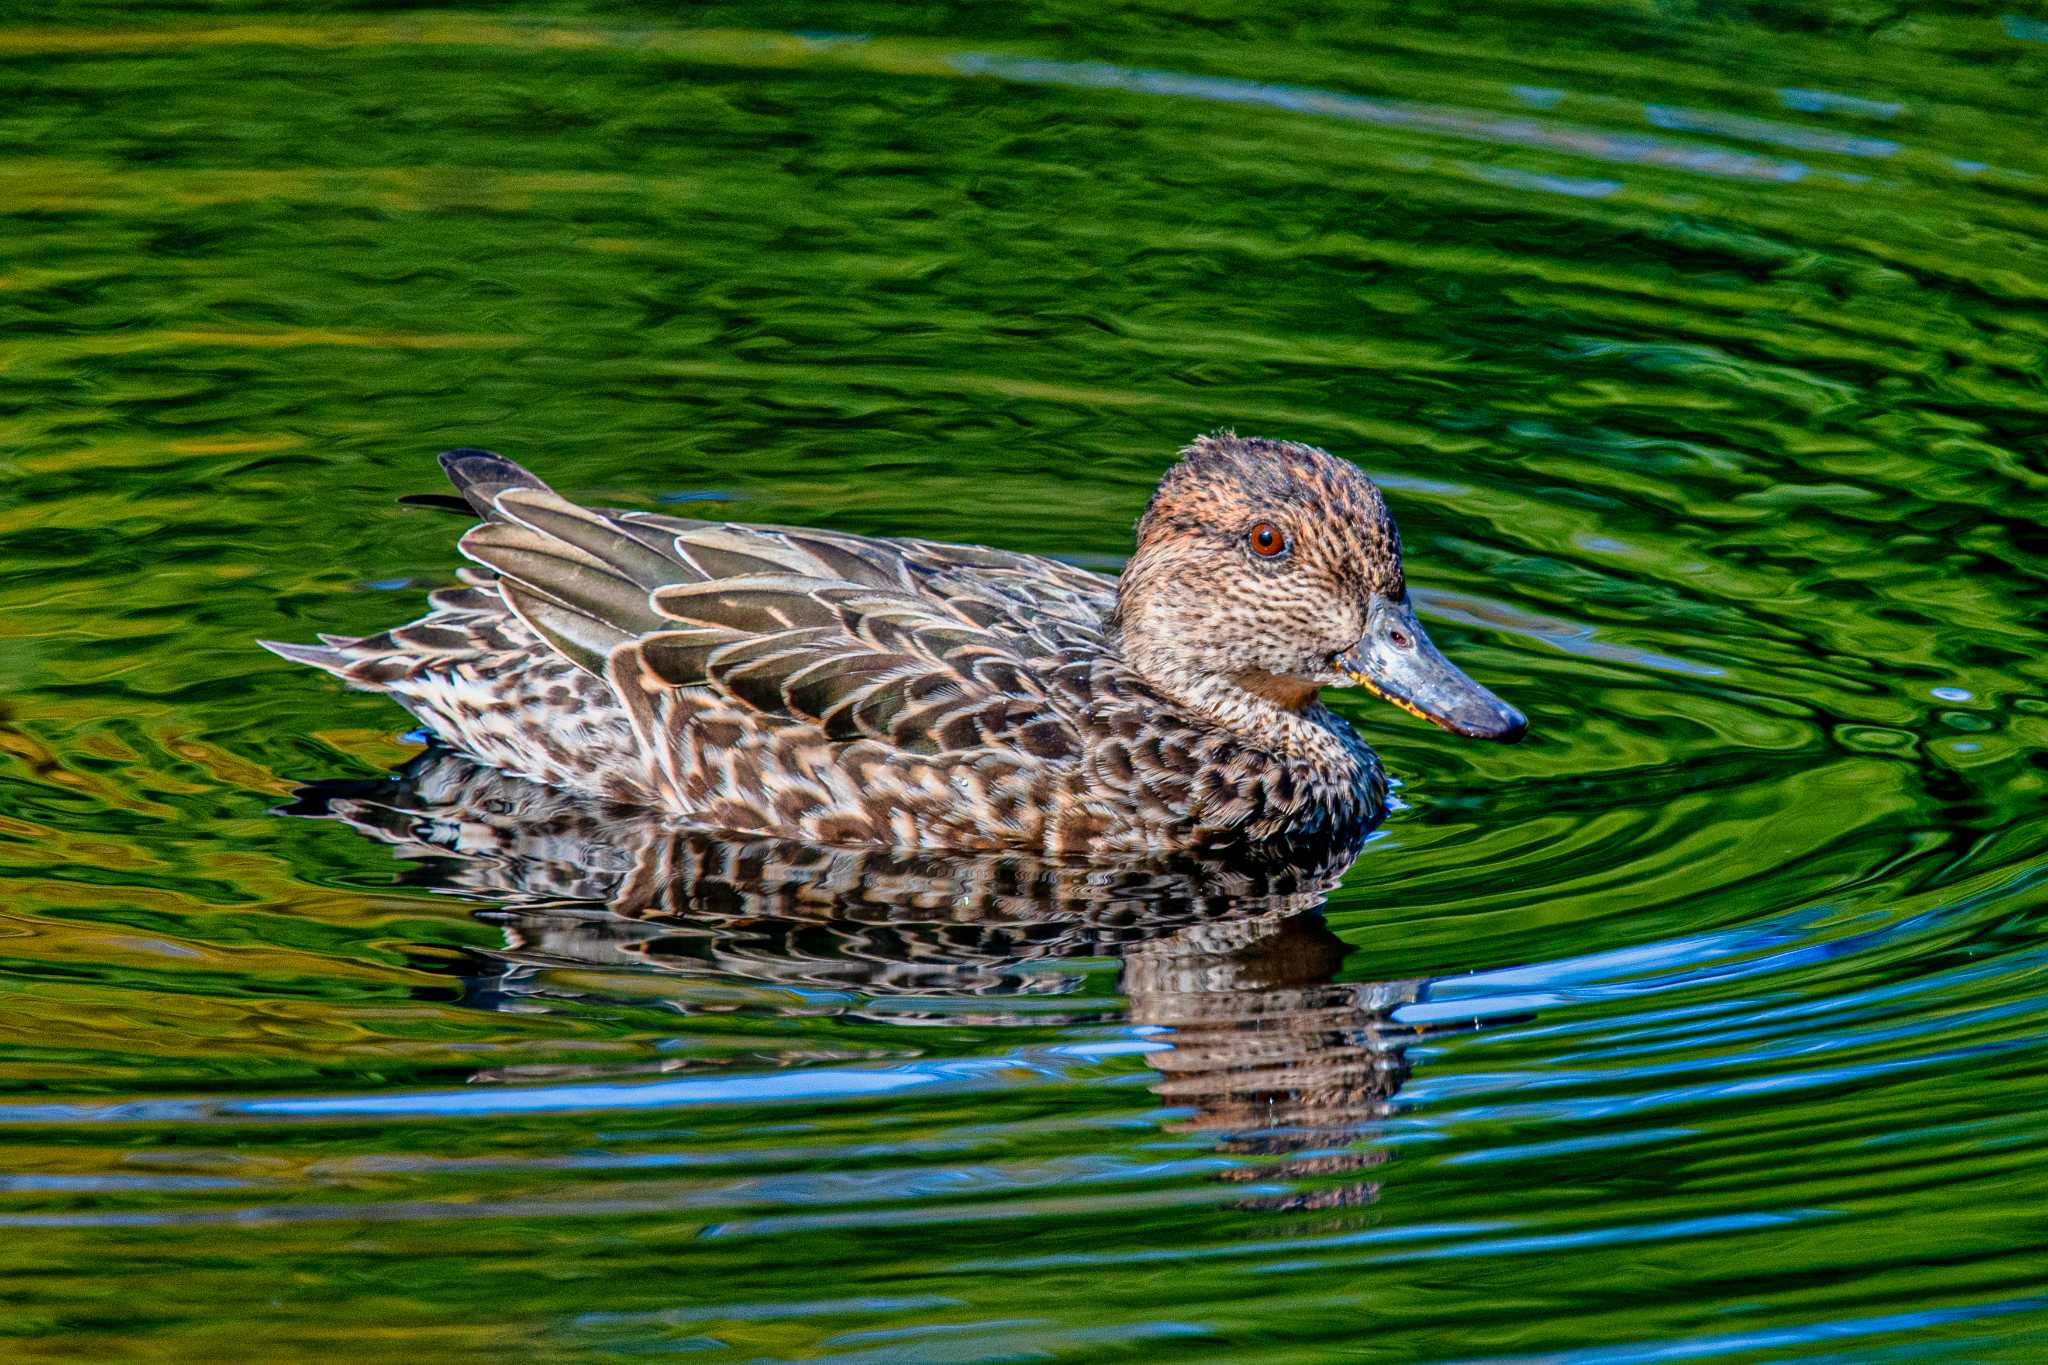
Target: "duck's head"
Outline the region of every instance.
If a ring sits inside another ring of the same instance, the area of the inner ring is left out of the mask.
[[[1512,742],[1526,733],[1526,717],[1454,667],[1430,642],[1408,601],[1398,532],[1379,489],[1353,465],[1310,446],[1223,434],[1196,440],[1165,476],[1138,525],[1136,550],[1119,585],[1113,624],[1128,663],[1166,695],[1212,706],[1235,691],[1297,711],[1311,704],[1320,688],[1356,686],[1459,735]]]

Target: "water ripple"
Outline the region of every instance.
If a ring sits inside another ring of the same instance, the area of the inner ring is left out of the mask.
[[[706,27],[603,21],[544,0],[503,12],[245,13],[231,0],[204,13],[30,5],[1,30],[0,509],[1,1224],[10,1230],[8,1358],[300,1359],[347,1345],[362,1360],[1187,1358],[1551,1361],[2033,1359],[2043,1327],[2040,1157],[2048,715],[2041,528],[2048,169],[2036,128],[2047,53],[2029,17],[1681,7],[1296,13],[863,8],[860,34],[796,33],[744,3]],[[1400,520],[1413,593],[1446,651],[1533,716],[1522,746],[1471,746],[1355,695],[1334,696],[1399,782],[1395,815],[1335,888],[787,854],[554,814],[524,826],[494,787],[420,760],[388,705],[284,668],[248,642],[388,626],[454,570],[456,520],[398,498],[434,488],[433,450],[492,441],[596,502],[1007,545],[1111,573],[1173,447],[1219,425],[1327,444],[1376,476]]]

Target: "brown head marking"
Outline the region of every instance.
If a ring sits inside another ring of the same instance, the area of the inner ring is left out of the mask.
[[[1356,467],[1312,446],[1223,434],[1196,439],[1166,474],[1137,526],[1137,549],[1121,583],[1113,621],[1132,666],[1171,695],[1185,696],[1197,680],[1223,680],[1293,710],[1309,704],[1318,686],[1343,684],[1331,661],[1360,638],[1373,597],[1401,601],[1405,593],[1398,531],[1379,491]]]

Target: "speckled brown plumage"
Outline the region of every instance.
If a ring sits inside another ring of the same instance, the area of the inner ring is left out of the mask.
[[[1090,855],[1272,844],[1354,845],[1384,813],[1385,776],[1351,726],[1315,700],[1319,687],[1350,685],[1343,654],[1361,639],[1376,601],[1406,602],[1397,530],[1377,489],[1351,465],[1305,445],[1223,436],[1198,439],[1165,478],[1139,525],[1137,551],[1120,583],[1044,557],[981,548],[580,508],[510,461],[483,451],[450,451],[443,466],[483,520],[460,543],[477,564],[418,621],[375,636],[270,648],[396,698],[450,746],[521,778],[661,810],[694,825],[825,843]],[[1247,524],[1281,527],[1288,553],[1272,564],[1244,548]]]

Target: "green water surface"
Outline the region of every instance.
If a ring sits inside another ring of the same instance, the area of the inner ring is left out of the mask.
[[[552,5],[434,10],[14,0],[0,7],[0,1358],[11,1360],[1058,1360],[2032,1361],[2048,1358],[2048,821],[2048,560],[2048,11],[1854,4],[1155,5]],[[1218,426],[1326,445],[1381,480],[1400,520],[1421,612],[1444,650],[1532,717],[1521,747],[1473,745],[1346,694],[1405,803],[1324,904],[1095,885],[1060,895],[920,865],[806,900],[757,867],[727,868],[660,912],[536,904],[567,872],[443,857],[463,828],[279,817],[300,782],[374,778],[413,754],[399,710],[253,647],[403,621],[454,569],[455,519],[397,499],[436,489],[438,449],[488,444],[596,503],[1000,544],[1114,571],[1144,499],[1181,441]]]

